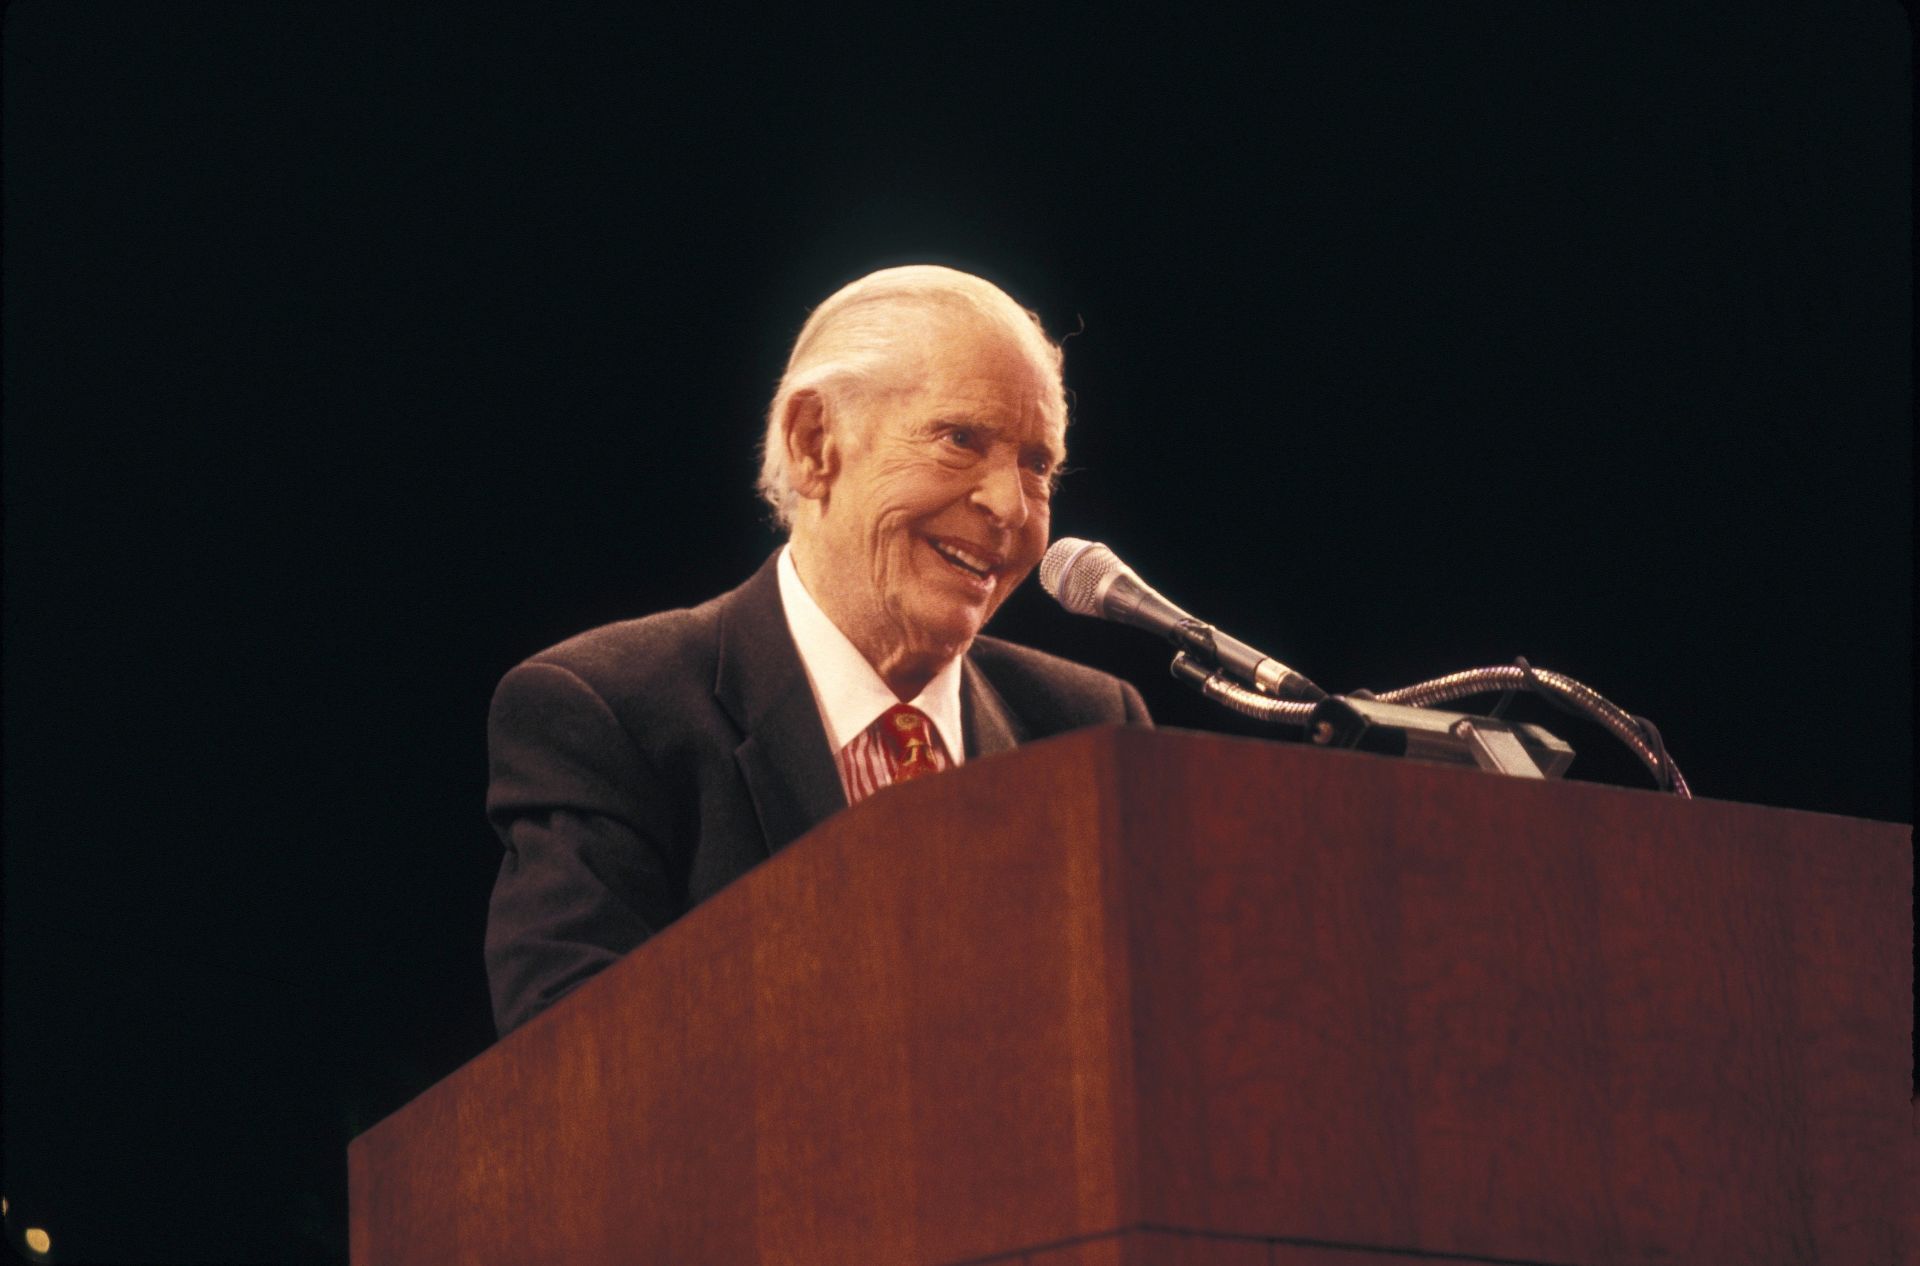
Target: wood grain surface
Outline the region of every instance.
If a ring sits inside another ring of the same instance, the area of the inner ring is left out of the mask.
[[[354,1142],[349,1155],[355,1266],[462,1263],[1035,1263],[1039,1266],[1365,1266],[1437,1255],[1505,1262],[1899,1262],[1912,1260],[1911,836],[1904,827],[1574,784],[1546,784],[1315,749],[1188,734],[1105,730],[1066,737],[888,790],[799,841]]]
[[[1901,1261],[1900,1178],[1912,1019],[1911,838],[1905,827],[1585,785],[1493,780],[1469,771],[1335,753],[1292,761],[1243,742],[1159,750],[1121,738],[1121,785],[1151,776],[1156,790],[1124,822],[1143,1136],[1142,1217],[1153,1222],[1524,1259],[1620,1262]],[[1222,784],[1267,792],[1223,798]]]
[[[1487,1259],[1457,1256],[1436,1259],[1433,1255],[1375,1251],[1349,1246],[1316,1246],[1189,1232],[1130,1230],[1069,1245],[1045,1248],[981,1266],[1418,1266],[1444,1262],[1449,1266],[1516,1266]]]

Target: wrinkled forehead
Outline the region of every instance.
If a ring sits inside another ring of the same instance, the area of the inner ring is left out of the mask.
[[[993,420],[1035,431],[1056,445],[1063,443],[1066,420],[1064,390],[1053,351],[1022,312],[1017,323],[968,313],[959,315],[938,314],[920,322],[908,336],[904,387],[998,414]]]

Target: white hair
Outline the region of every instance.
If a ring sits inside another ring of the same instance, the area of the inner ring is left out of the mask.
[[[801,328],[767,415],[759,487],[780,526],[790,528],[798,498],[792,487],[781,421],[791,398],[808,390],[830,397],[836,406],[858,408],[879,396],[913,389],[928,341],[938,337],[938,321],[959,314],[981,315],[1002,328],[1030,353],[1036,366],[1045,369],[1051,385],[1047,407],[1064,427],[1066,415],[1061,349],[1048,337],[1038,316],[984,279],[942,265],[910,265],[876,271],[845,286],[819,305]]]

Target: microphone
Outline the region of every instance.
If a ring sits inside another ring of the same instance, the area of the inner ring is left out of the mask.
[[[1266,695],[1322,699],[1326,694],[1303,675],[1273,658],[1197,620],[1148,586],[1104,544],[1073,538],[1060,538],[1050,547],[1039,566],[1040,583],[1046,592],[1072,613],[1103,618],[1145,630],[1203,657]]]

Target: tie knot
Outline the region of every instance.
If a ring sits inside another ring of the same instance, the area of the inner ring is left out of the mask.
[[[927,715],[911,705],[898,703],[883,713],[879,721],[883,742],[891,759],[893,781],[901,781],[936,772],[942,767],[936,756],[936,733]]]
[[[911,705],[902,703],[889,708],[881,717],[881,730],[890,751],[901,761],[910,762],[919,754],[927,752],[931,748],[932,730],[930,720],[924,713]]]
[[[886,785],[932,774],[947,767],[950,762],[936,728],[925,713],[910,705],[898,704],[890,707],[836,754],[836,762],[849,803],[854,803]]]

